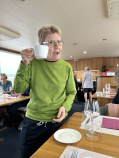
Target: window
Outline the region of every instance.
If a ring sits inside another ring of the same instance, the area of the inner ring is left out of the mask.
[[[21,58],[20,54],[17,54],[4,51],[0,51],[0,73],[3,73],[7,74],[8,78],[8,80],[11,80],[13,84],[14,78],[16,73],[21,60]]]

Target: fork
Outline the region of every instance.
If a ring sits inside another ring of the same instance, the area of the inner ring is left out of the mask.
[[[78,151],[77,150],[73,150],[71,157],[72,158],[78,158]]]

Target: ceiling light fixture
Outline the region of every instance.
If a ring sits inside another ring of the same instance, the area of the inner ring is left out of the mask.
[[[83,54],[87,54],[87,51],[83,51]]]
[[[78,61],[78,59],[74,59],[74,61]]]
[[[78,45],[80,43],[73,43],[73,45]]]
[[[119,0],[107,0],[108,10],[108,17],[111,19],[119,18]]]
[[[18,0],[22,2],[26,0]]]
[[[2,27],[0,27],[0,41],[6,41],[11,40],[16,38],[20,38],[21,35],[11,31]]]

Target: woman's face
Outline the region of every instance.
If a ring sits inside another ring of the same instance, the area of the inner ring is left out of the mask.
[[[53,34],[48,34],[46,37],[44,42],[53,41],[55,41],[55,45],[51,44],[44,44],[47,45],[49,48],[48,56],[46,60],[51,61],[56,61],[60,58],[62,49],[62,44],[58,44],[58,41],[61,41],[61,38],[59,34],[57,33],[51,33]]]
[[[1,82],[2,84],[6,84],[7,83],[7,79],[5,77],[1,77]]]

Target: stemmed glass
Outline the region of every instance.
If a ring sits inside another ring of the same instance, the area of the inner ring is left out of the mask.
[[[97,115],[98,117],[100,113],[99,112],[99,106],[98,101],[93,100],[93,103],[90,103],[89,101],[85,104],[84,111],[89,114],[87,115],[90,117],[91,125],[91,130],[86,131],[86,135],[89,137],[98,137],[99,135],[99,133],[98,133],[93,130],[93,119],[97,117]]]
[[[91,128],[89,123],[91,122],[91,109],[89,100],[88,99],[86,103],[85,101],[85,104],[84,111],[82,111],[82,116],[81,123],[81,127],[82,129],[86,129],[89,130]]]
[[[88,99],[87,102],[85,102],[84,112],[87,117],[90,117],[91,115],[91,105]]]

